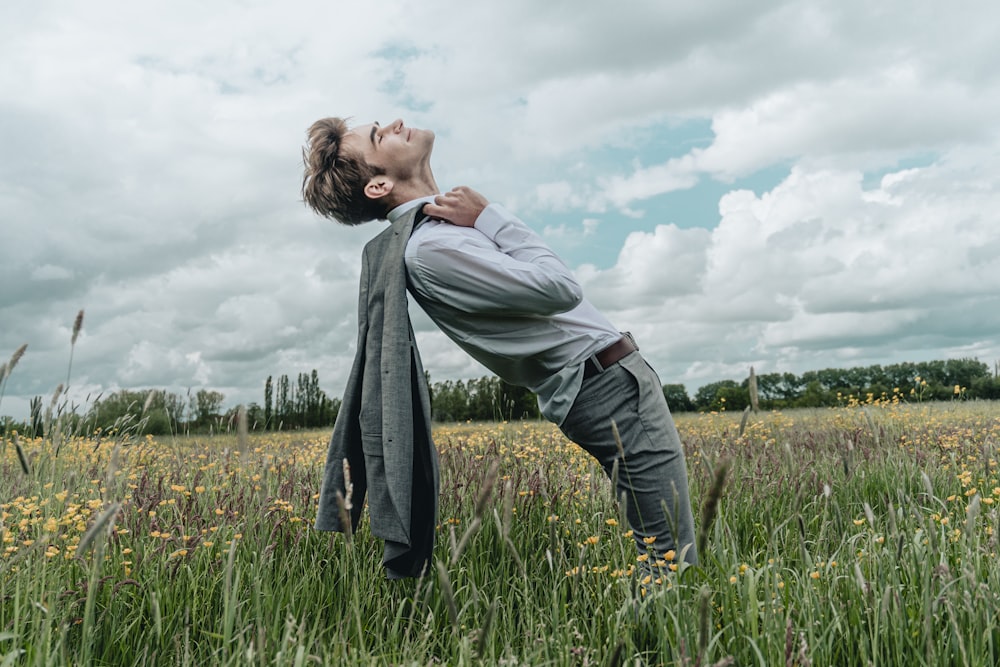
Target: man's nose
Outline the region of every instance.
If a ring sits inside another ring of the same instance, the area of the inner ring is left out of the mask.
[[[377,131],[377,135],[381,137],[391,134],[399,133],[404,123],[400,119],[396,119],[395,121],[379,128]]]

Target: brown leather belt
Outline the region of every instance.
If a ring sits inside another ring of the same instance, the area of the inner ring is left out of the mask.
[[[626,333],[619,340],[588,358],[584,363],[584,380],[600,373],[629,354],[639,349],[630,333]]]

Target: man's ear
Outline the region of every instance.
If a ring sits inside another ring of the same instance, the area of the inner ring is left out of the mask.
[[[379,199],[390,194],[393,188],[393,181],[385,175],[379,175],[372,178],[366,185],[364,189],[365,195],[370,199]]]

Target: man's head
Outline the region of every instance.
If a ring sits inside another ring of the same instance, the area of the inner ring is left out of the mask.
[[[307,132],[307,144],[303,151],[305,168],[302,189],[304,199],[317,213],[353,225],[377,218],[384,218],[393,207],[411,199],[438,192],[429,164],[434,138],[432,131],[407,128],[400,119],[384,127],[376,123],[350,128],[341,118],[325,118],[314,123]]]

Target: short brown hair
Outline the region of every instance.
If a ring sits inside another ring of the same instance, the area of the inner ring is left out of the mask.
[[[343,137],[348,130],[347,122],[342,118],[331,117],[316,121],[307,131],[307,143],[303,150],[304,171],[302,193],[305,202],[317,213],[349,225],[354,225],[386,216],[385,202],[368,198],[363,190],[372,177],[384,173],[382,169],[368,164],[363,157],[341,149]]]

